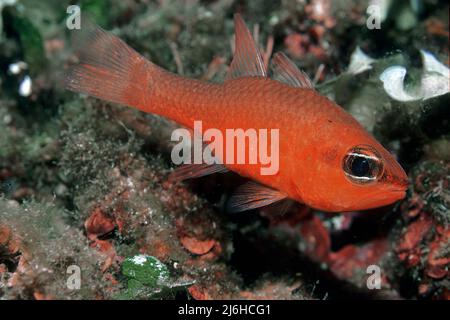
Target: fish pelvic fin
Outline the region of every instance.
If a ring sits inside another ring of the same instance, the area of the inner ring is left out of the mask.
[[[287,198],[286,194],[280,191],[272,189],[268,187],[252,181],[250,181],[238,187],[227,203],[227,211],[231,213],[235,213],[263,207],[282,200]]]
[[[73,30],[74,34],[72,40],[74,49],[78,62],[70,67],[65,77],[65,88],[72,91],[90,95],[108,101],[139,108],[147,104],[145,100],[148,92],[149,78],[149,67],[155,66],[139,54],[117,37],[101,28],[88,19],[84,17],[80,30]]]
[[[239,78],[242,77],[267,77],[267,71],[260,51],[252,36],[240,14],[235,14],[234,18],[235,26],[235,53],[226,77],[226,80]]]
[[[197,178],[216,173],[224,173],[229,171],[224,165],[218,164],[208,164],[202,163],[204,164],[186,164],[176,168],[169,176],[169,182],[176,182],[194,178]]]

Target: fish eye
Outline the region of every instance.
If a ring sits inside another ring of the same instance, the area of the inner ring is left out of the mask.
[[[357,146],[348,151],[343,161],[343,168],[346,175],[351,181],[358,183],[364,184],[372,182],[378,179],[382,175],[383,171],[383,166],[381,158],[375,149],[369,146],[362,145],[361,146]]]

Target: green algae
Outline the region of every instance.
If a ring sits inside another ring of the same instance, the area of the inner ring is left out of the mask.
[[[42,71],[46,63],[43,38],[39,30],[33,23],[31,19],[20,13],[15,7],[9,7],[4,10],[5,19],[5,23],[9,24],[11,29],[18,37],[22,49],[24,61],[30,66],[30,70],[34,75]]]

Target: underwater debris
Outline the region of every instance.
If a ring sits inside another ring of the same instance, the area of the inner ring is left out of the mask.
[[[421,100],[426,100],[450,92],[450,69],[439,61],[429,52],[422,50],[420,52],[422,56],[423,64],[423,69],[420,83],[415,88],[408,90],[405,89],[405,84],[406,68],[399,66],[392,66],[388,68],[380,75],[380,79],[383,83],[383,87],[389,96],[394,99],[403,102]]]
[[[21,61],[18,61],[18,62],[10,64],[8,67],[8,72],[11,74],[16,75],[20,73],[28,68],[28,66],[25,62]]]
[[[32,92],[32,81],[30,77],[31,76],[26,75],[22,81],[19,87],[19,91],[18,91],[21,96],[26,97],[30,96]]]
[[[355,51],[352,54],[350,58],[350,64],[349,64],[347,72],[348,72],[355,75],[366,71],[372,69],[372,65],[376,60],[371,58],[363,52],[360,48],[361,47],[356,47]]]

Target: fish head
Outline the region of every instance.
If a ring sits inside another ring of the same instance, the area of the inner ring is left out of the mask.
[[[337,128],[331,131],[328,141],[319,145],[316,152],[312,152],[313,155],[306,158],[306,162],[310,161],[307,171],[302,173],[307,185],[302,187],[298,186],[296,190],[302,190],[300,196],[305,203],[317,209],[333,212],[365,210],[391,204],[405,197],[408,184],[408,178],[404,170],[391,153],[388,151],[360,126],[356,126],[352,128]],[[302,179],[298,179],[301,185]]]

